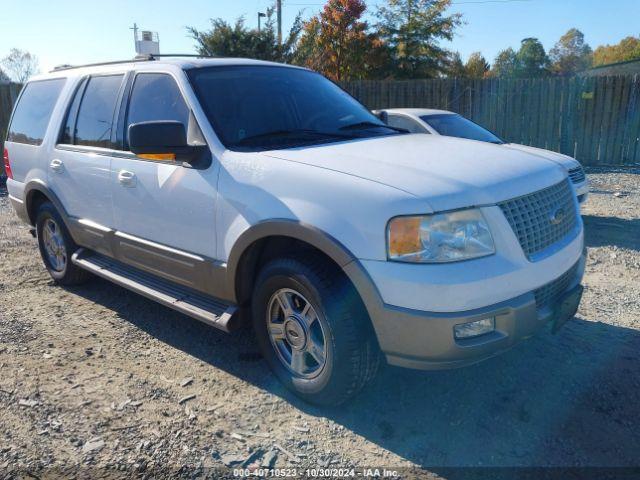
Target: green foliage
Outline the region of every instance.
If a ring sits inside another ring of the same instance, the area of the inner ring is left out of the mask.
[[[463,63],[459,52],[455,51],[448,56],[446,68],[445,72],[447,77],[452,78],[461,78],[466,77],[467,74],[464,63]]]
[[[205,55],[253,58],[308,66],[337,81],[368,78],[434,78],[440,76],[477,78],[496,77],[536,78],[551,75],[569,76],[590,67],[640,58],[640,37],[628,37],[615,45],[603,45],[592,51],[580,30],[573,28],[567,31],[547,54],[538,38],[525,38],[517,51],[510,47],[499,52],[490,67],[480,52],[474,52],[464,65],[458,52],[451,52],[440,46],[441,41],[453,39],[456,29],[464,23],[461,14],[447,12],[452,0],[381,0],[375,13],[377,24],[372,27],[364,19],[366,0],[326,0],[325,6],[319,14],[303,23],[300,13],[280,47],[277,41],[274,8],[268,8],[263,30],[248,29],[242,16],[233,25],[219,18],[211,20],[211,29],[203,31],[188,27],[189,34],[196,42],[197,51]],[[14,62],[29,54],[25,52],[11,51]],[[7,65],[8,56],[3,62],[7,70],[14,71]]]
[[[522,40],[520,48],[516,55],[517,65],[516,72],[516,76],[523,78],[534,78],[548,75],[549,60],[542,44],[537,38],[526,38]]]
[[[302,36],[298,45],[298,50],[294,56],[296,62],[317,70],[333,80],[338,81],[350,79],[356,79],[381,75],[383,69],[388,63],[388,50],[376,34],[368,32],[368,24],[361,19],[366,9],[365,0],[329,0],[320,14],[313,17],[303,25]]]
[[[388,46],[391,51],[391,70],[394,76],[400,78],[431,78],[446,71],[448,52],[439,45],[440,40],[451,40],[457,27],[462,24],[462,18],[460,14],[447,15],[446,11],[451,4],[451,0],[388,0],[378,7],[377,15],[379,22],[377,26],[380,37]]]
[[[606,45],[600,46],[593,52],[593,66],[597,66],[626,61],[640,59],[640,37],[629,36],[620,41],[618,44],[612,45]]]
[[[489,71],[490,65],[482,55],[481,52],[473,52],[470,56],[465,65],[464,69],[467,77],[470,78],[480,79],[485,77]]]
[[[515,76],[518,69],[518,61],[516,51],[510,47],[499,52],[494,61],[490,74],[493,77],[511,77]]]
[[[592,62],[592,52],[591,48],[584,40],[584,34],[576,28],[572,28],[564,34],[550,51],[549,56],[551,63],[551,70],[556,74],[563,76],[571,75],[590,67]]]
[[[243,17],[238,18],[233,26],[222,19],[211,19],[211,29],[207,31],[200,31],[192,27],[187,28],[190,35],[196,42],[196,47],[199,54],[213,56],[250,58],[281,62],[290,62],[295,54],[296,46],[302,25],[301,17],[299,13],[288,35],[283,41],[282,46],[278,45],[273,7],[266,11],[267,17],[264,25],[260,32],[256,30],[247,28]]]
[[[277,36],[273,8],[268,9],[265,24],[261,31],[247,28],[243,16],[231,24],[220,18],[211,20],[211,29],[201,31],[188,26],[189,35],[195,40],[198,53],[213,56],[257,58],[265,60],[301,64],[320,71],[336,81],[359,78],[431,78],[448,71],[450,53],[439,45],[440,40],[451,40],[457,27],[462,24],[461,14],[445,14],[452,0],[385,0],[376,13],[380,23],[373,29],[361,18],[367,6],[364,0],[328,0],[322,12],[303,23],[299,14],[288,36],[280,47],[277,43]]]
[[[536,78],[549,75],[549,59],[545,51],[543,46],[537,38],[526,38],[521,41],[521,47],[517,52],[510,47],[499,52],[494,60],[493,65],[487,76],[494,77],[501,77]]]

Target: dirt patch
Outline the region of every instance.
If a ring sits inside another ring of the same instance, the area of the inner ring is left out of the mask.
[[[98,278],[83,287],[65,289],[52,284],[41,263],[34,240],[11,212],[6,196],[0,196],[0,423],[0,472],[17,467],[33,472],[54,468],[58,472],[136,471],[151,476],[209,474],[217,467],[258,465],[330,467],[367,466],[410,467],[450,477],[449,466],[637,466],[640,444],[640,171],[606,170],[589,173],[593,191],[583,210],[589,256],[585,279],[585,296],[578,315],[557,336],[545,331],[497,358],[461,370],[427,373],[385,367],[376,381],[348,406],[323,410],[303,404],[282,388],[259,357],[250,333],[224,334]]]

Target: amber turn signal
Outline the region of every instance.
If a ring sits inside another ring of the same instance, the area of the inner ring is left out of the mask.
[[[422,249],[420,233],[420,226],[422,217],[397,217],[390,221],[388,229],[389,253],[392,258],[414,253]]]
[[[164,161],[173,161],[176,159],[176,155],[172,153],[164,153],[160,154],[138,154],[137,156],[141,158],[149,160]]]

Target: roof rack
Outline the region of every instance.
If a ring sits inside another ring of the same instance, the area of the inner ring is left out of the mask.
[[[135,57],[137,59],[156,60],[154,59],[169,57],[176,57],[199,58],[220,58],[213,56],[209,55],[193,54],[181,54],[140,54]]]
[[[94,63],[79,65],[69,65],[67,64],[56,66],[51,72],[80,68],[97,66],[114,65],[126,63],[152,61],[167,57],[177,57],[200,58],[218,58],[213,56],[194,54],[141,54],[143,55],[138,55],[132,59]]]

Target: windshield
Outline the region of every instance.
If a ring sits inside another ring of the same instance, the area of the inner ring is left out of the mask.
[[[505,143],[499,137],[475,123],[457,114],[433,114],[419,117],[437,131],[440,135],[456,137],[486,142],[500,144]]]
[[[302,69],[273,66],[226,66],[189,70],[188,74],[201,104],[220,140],[226,147],[235,150],[257,150],[282,148],[383,135],[394,135],[402,133],[385,125],[356,100],[333,83],[317,73]]]

